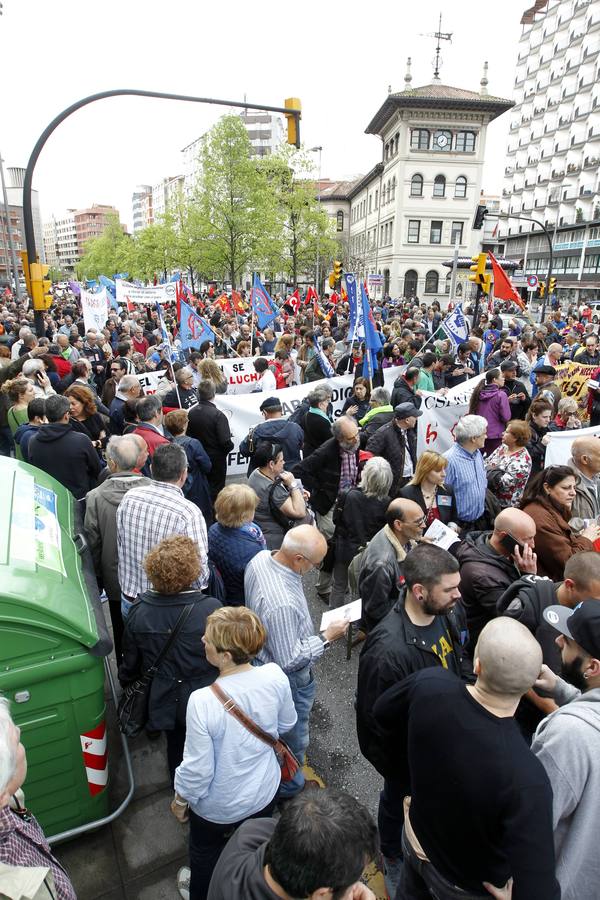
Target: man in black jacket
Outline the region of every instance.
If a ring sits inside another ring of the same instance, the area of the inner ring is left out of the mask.
[[[417,384],[420,373],[420,367],[409,365],[405,372],[397,378],[394,384],[390,402],[393,408],[401,403],[409,402],[420,409],[422,398],[417,392]]]
[[[255,448],[260,441],[267,441],[280,444],[282,448],[287,470],[300,461],[302,448],[304,443],[304,432],[300,426],[283,418],[281,402],[278,397],[268,397],[261,403],[260,410],[265,421],[256,425],[240,444],[240,452],[249,458],[247,475],[249,476],[256,466],[253,460],[254,451],[251,447]]]
[[[385,779],[380,797],[378,822],[387,875],[393,888],[398,877],[402,858],[401,841],[403,822],[403,799],[410,791],[405,779],[398,779],[397,748],[386,739],[383,731],[373,716],[373,705],[385,690],[420,669],[440,666],[466,678],[470,673],[470,667],[464,653],[467,636],[464,616],[456,601],[460,600],[458,563],[452,555],[435,545],[420,544],[408,554],[403,563],[405,589],[391,611],[369,634],[360,656],[356,707],[358,740],[362,754]]]
[[[68,398],[55,394],[46,399],[45,411],[48,424],[41,425],[29,442],[28,449],[31,464],[48,473],[71,491],[76,500],[82,500],[88,491],[96,486],[101,467],[100,460],[88,436],[73,430],[70,423],[70,406]]]
[[[212,500],[214,500],[219,492],[225,485],[227,470],[227,455],[234,447],[227,418],[223,412],[217,408],[213,401],[216,393],[214,383],[205,379],[198,385],[198,404],[189,411],[187,435],[200,440],[207,454],[211,460],[212,468],[207,476]]]
[[[507,394],[509,401],[511,414],[511,418],[524,420],[527,412],[531,403],[531,399],[525,385],[521,381],[517,380],[517,362],[511,359],[507,359],[501,363],[500,368],[505,378],[505,382],[502,390]]]
[[[386,424],[381,426],[369,440],[366,446],[366,450],[377,456],[381,456],[387,460],[391,466],[394,479],[390,491],[391,498],[397,496],[400,490],[412,477],[417,460],[416,447],[417,442],[416,429],[416,419],[422,415],[422,411],[411,402],[401,403],[394,408],[394,418]]]

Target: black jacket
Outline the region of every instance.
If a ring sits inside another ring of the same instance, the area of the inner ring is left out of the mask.
[[[546,446],[542,443],[542,439],[546,436],[549,430],[548,428],[539,428],[532,419],[529,423],[531,430],[531,439],[527,445],[528,451],[532,460],[531,477],[544,469],[545,465]]]
[[[392,420],[394,416],[394,413],[389,411],[381,411],[383,412],[377,413],[370,418],[366,425],[361,428],[360,435],[361,447],[364,449],[370,439],[378,429]]]
[[[202,640],[208,615],[222,605],[219,601],[196,590],[169,596],[147,590],[131,609],[127,618],[123,638],[123,660],[119,668],[119,682],[124,686],[133,681],[152,665],[169,637],[185,605],[193,604],[194,608],[153,680],[150,693],[148,729],[153,730],[172,730],[176,724],[184,726],[188,698],[194,690],[211,684],[218,675],[218,670],[207,661]]]
[[[457,521],[457,514],[453,489],[454,488],[444,485],[436,490],[436,495],[440,521],[444,524]],[[400,491],[399,496],[416,502],[422,509],[425,514],[427,510],[420,485],[416,485],[406,484]]]
[[[374,629],[368,636],[360,656],[356,707],[358,740],[362,754],[383,777],[393,779],[397,774],[397,752],[395,747],[384,739],[383,733],[373,714],[374,704],[386,689],[419,670],[441,664],[439,657],[431,650],[421,646],[414,626],[404,609],[404,592],[390,612]],[[458,605],[443,617],[453,644],[457,671],[469,678],[472,671],[464,651],[468,635],[463,612]]]
[[[339,447],[336,438],[330,438],[307,457],[293,467],[293,474],[302,480],[304,486],[311,494],[310,502],[312,507],[317,513],[324,515],[332,508],[338,495],[341,466]],[[357,449],[357,463],[359,452]]]
[[[528,574],[515,581],[499,598],[496,605],[497,614],[511,617],[525,625],[539,642],[543,652],[543,660],[555,673],[560,674],[561,668],[561,655],[555,641],[558,632],[543,619],[543,612],[549,605],[559,605],[556,592],[559,585],[547,578]]]
[[[69,489],[77,500],[83,499],[89,490],[95,487],[102,465],[89,437],[73,430],[70,424],[53,423],[41,425],[29,442],[28,451],[31,464],[43,470]]]
[[[418,408],[420,408],[422,402],[422,398],[416,394],[412,387],[407,382],[402,374],[395,380],[390,402],[393,407],[405,402],[410,402]]]
[[[227,469],[227,455],[234,448],[227,416],[210,401],[201,401],[189,411],[187,435],[200,441],[211,461],[213,467],[207,477],[211,488],[212,497],[224,486]]]
[[[304,432],[300,426],[282,418],[263,421],[254,427],[252,435],[255,449],[260,441],[269,441],[273,443],[281,444],[286,465],[288,469],[300,461],[304,440]],[[248,435],[240,443],[240,453],[249,457],[249,461],[247,475],[249,476],[256,467],[248,448]]]
[[[332,437],[331,423],[320,414],[314,413],[309,410],[305,415],[303,424],[304,434],[304,459],[310,455]]]
[[[511,418],[516,419],[524,420],[527,412],[531,404],[531,399],[525,385],[520,381],[516,379],[505,380],[503,390],[509,398],[513,394],[525,393],[525,398],[521,400],[509,400],[511,414]]]
[[[396,548],[388,537],[389,531],[385,526],[374,535],[360,559],[358,582],[359,595],[362,599],[362,624],[365,631],[370,632],[389,613],[397,599],[404,584],[403,561],[399,559]]]
[[[394,419],[379,428],[369,440],[365,449],[377,456],[381,456],[388,461],[392,469],[393,480],[389,495],[393,498],[397,497],[402,484],[405,458],[405,450],[407,445],[414,466],[416,466],[417,459],[416,448],[417,439],[415,429],[401,430],[396,427]]]
[[[360,488],[352,488],[339,496],[334,514],[335,534],[335,562],[350,563],[360,547],[366,545],[385,524],[385,514],[390,501],[389,496],[382,499],[366,495]]]

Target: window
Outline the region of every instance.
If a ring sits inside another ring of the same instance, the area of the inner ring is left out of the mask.
[[[404,282],[404,296],[408,298],[415,296],[417,291],[417,286],[418,276],[416,271],[411,269],[406,272]]]
[[[451,243],[454,247],[457,239],[458,239],[459,246],[463,241],[463,230],[464,222],[454,221],[452,222],[451,237]]]
[[[433,197],[445,197],[446,180],[443,175],[437,175],[434,180],[433,193]]]
[[[421,197],[423,194],[423,176],[419,174],[412,175],[411,184],[410,195],[416,197]]]
[[[397,155],[398,151],[399,143],[399,135],[397,132],[394,139],[394,155]]]
[[[439,276],[436,270],[431,270],[426,274],[425,283],[425,293],[437,293],[439,284]]]
[[[395,199],[396,181],[396,177],[394,176],[392,180],[391,187],[391,199],[393,200]]]
[[[428,129],[411,129],[411,149],[422,150],[429,150],[430,134]]]
[[[391,220],[389,224],[389,244],[392,244],[393,240],[393,220]]]
[[[379,193],[377,189],[375,192],[375,200],[374,205],[376,210],[378,208],[379,198]]]
[[[454,194],[455,198],[462,199],[466,198],[467,190],[467,178],[464,176],[458,176],[455,183],[455,192]]]
[[[442,238],[442,229],[443,225],[442,221],[431,221],[430,230],[430,244],[441,244]]]
[[[466,131],[461,131],[456,134],[455,150],[463,152],[474,152],[475,148],[475,143],[476,137],[474,132]]]
[[[368,200],[368,205],[369,215],[372,211],[372,202],[373,198],[372,194],[370,194]]]
[[[420,220],[408,220],[408,230],[407,243],[419,243],[420,235]]]
[[[452,150],[452,132],[445,130],[439,130],[434,132],[432,145],[432,149],[436,151],[442,151],[446,152]]]

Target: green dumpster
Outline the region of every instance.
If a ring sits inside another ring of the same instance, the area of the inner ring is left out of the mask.
[[[39,469],[15,460],[0,457],[0,692],[11,700],[13,718],[20,727],[28,761],[28,773],[24,788],[27,804],[50,836],[102,818],[108,813],[108,764],[106,746],[104,676],[104,658],[112,648],[98,594],[92,563],[83,538],[81,506],[62,485]]]

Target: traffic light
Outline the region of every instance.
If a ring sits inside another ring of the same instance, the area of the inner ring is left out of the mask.
[[[21,260],[23,272],[26,284],[27,292],[30,297],[32,297],[32,286],[29,266],[28,257],[27,251],[19,251],[19,253]]]
[[[548,285],[548,294],[551,295],[555,293],[556,285],[556,278],[552,276],[549,280]]]
[[[538,293],[540,298],[544,298],[546,291],[546,286],[545,282],[541,281],[539,282],[538,283]]]
[[[335,260],[333,264],[333,271],[334,281],[336,282],[340,280],[342,276],[343,265],[341,261]]]
[[[33,305],[34,310],[46,310],[52,305],[53,299],[51,292],[52,282],[47,277],[50,266],[35,262],[29,265]]]
[[[287,143],[294,146],[299,149],[301,145],[300,142],[300,129],[301,107],[301,102],[299,98],[287,98],[284,102],[285,109],[297,110],[297,115],[292,113],[285,113],[287,121]]]
[[[329,286],[333,289],[335,288],[336,282],[335,276],[333,272],[329,274],[328,280]]]
[[[476,207],[475,214],[473,224],[472,226],[473,230],[481,230],[484,222],[485,217],[487,213],[487,207],[484,205],[479,205]]]
[[[471,259],[474,265],[470,266],[470,271],[474,273],[467,278],[481,287],[483,285],[485,277],[485,272],[487,261],[487,253],[481,253]]]
[[[482,291],[485,295],[489,295],[491,287],[492,277],[490,274],[485,274],[482,279],[481,284]]]

